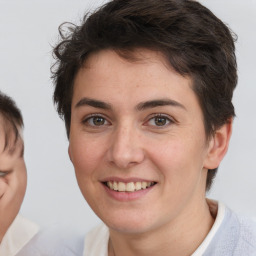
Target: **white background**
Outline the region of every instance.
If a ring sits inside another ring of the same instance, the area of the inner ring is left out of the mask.
[[[25,124],[25,156],[28,172],[28,184],[26,196],[21,210],[22,214],[45,227],[54,223],[71,225],[82,232],[86,232],[99,221],[81,195],[77,185],[73,169],[67,154],[68,142],[66,136],[63,122],[59,118],[53,106],[52,99],[53,86],[50,77],[50,66],[53,62],[51,55],[51,46],[57,42],[58,37],[57,28],[63,21],[70,21],[78,23],[86,10],[94,8],[104,1],[68,0],[0,0],[0,89],[14,98],[23,113]],[[255,166],[256,152],[256,88],[255,84],[256,64],[256,0],[203,0],[202,2],[238,34],[237,51],[239,74],[239,82],[234,97],[237,116],[234,123],[234,129],[229,151],[219,170],[214,186],[208,197],[219,199],[236,211],[255,218],[256,214],[256,170]]]

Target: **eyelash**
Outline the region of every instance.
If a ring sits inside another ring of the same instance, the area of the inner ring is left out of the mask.
[[[164,128],[168,126],[173,123],[175,123],[175,120],[166,115],[159,113],[155,114],[154,114],[143,124],[149,124],[149,126],[153,126],[161,128]],[[92,127],[97,128],[103,127],[101,126],[111,125],[111,124],[103,115],[99,114],[92,114],[86,117],[86,118],[82,120],[82,124]],[[160,118],[165,120],[165,123],[162,125],[151,125],[148,123],[152,120],[155,120],[156,122],[156,118]],[[89,122],[92,121],[92,122],[97,118],[102,119],[103,124],[96,125],[95,123],[93,124]],[[106,123],[107,121],[107,125]]]

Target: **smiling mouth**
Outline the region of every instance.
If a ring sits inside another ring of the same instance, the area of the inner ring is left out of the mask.
[[[143,190],[153,186],[157,183],[155,182],[149,182],[145,181],[139,182],[128,182],[128,183],[113,181],[109,181],[102,183],[106,186],[111,190],[113,190],[119,192],[133,192]]]

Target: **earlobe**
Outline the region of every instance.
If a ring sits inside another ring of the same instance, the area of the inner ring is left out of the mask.
[[[221,161],[225,155],[228,149],[230,139],[232,132],[232,124],[233,120],[231,118],[230,120],[216,131],[214,135],[211,139],[209,143],[208,152],[206,159],[205,158],[204,168],[209,169],[214,169],[218,167]]]

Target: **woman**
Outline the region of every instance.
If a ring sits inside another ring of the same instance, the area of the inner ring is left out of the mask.
[[[84,255],[173,255],[177,256],[194,255],[254,255],[256,248],[255,229],[249,221],[240,218],[223,205],[205,198],[205,191],[209,190],[218,167],[227,150],[232,130],[232,121],[235,114],[231,98],[237,82],[237,73],[234,40],[227,26],[197,1],[153,0],[133,0],[127,1],[115,0],[108,3],[85,19],[81,26],[71,28],[71,34],[56,46],[54,51],[57,61],[53,75],[55,84],[54,98],[59,114],[64,117],[69,141],[69,156],[74,166],[79,186],[85,199],[104,224],[87,235],[85,240]]]

